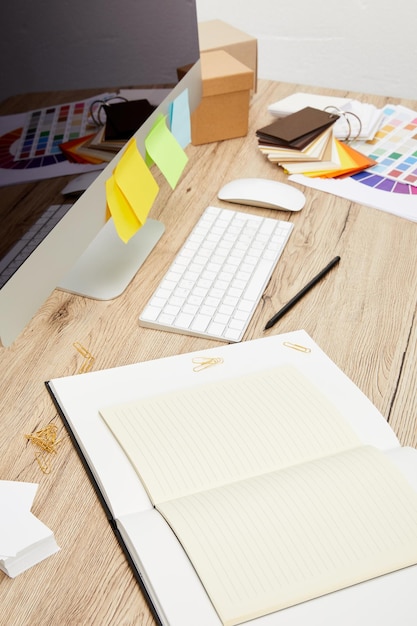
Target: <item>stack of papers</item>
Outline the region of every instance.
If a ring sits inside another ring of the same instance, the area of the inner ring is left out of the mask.
[[[340,118],[339,113],[320,110],[313,107],[306,107],[296,112],[280,117],[270,124],[257,131],[259,149],[269,160],[278,164],[287,174],[303,174],[307,176],[336,177],[354,174],[376,164],[371,157],[366,156],[337,138],[334,133],[334,129]]]
[[[30,511],[38,486],[37,484],[11,481],[0,481],[0,569],[12,578],[53,554],[59,550],[52,531],[33,515]]]

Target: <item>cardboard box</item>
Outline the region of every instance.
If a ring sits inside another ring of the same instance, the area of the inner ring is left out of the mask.
[[[205,22],[200,22],[198,26],[200,51],[205,52],[219,50],[223,50],[251,69],[254,73],[253,84],[253,90],[256,91],[257,85],[257,75],[258,53],[257,39],[221,20],[210,20]]]
[[[225,51],[220,50],[201,54],[202,96],[200,104],[191,116],[191,124],[192,144],[197,145],[244,136],[248,133],[249,106],[251,90],[253,83],[253,71]]]

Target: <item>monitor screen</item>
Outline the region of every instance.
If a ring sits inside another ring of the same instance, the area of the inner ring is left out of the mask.
[[[10,346],[53,290],[57,287],[92,298],[111,299],[122,293],[160,237],[164,229],[163,224],[150,218],[126,244],[119,238],[112,219],[106,219],[106,182],[123,154],[123,148],[95,179],[81,196],[59,220],[52,230],[39,244],[28,258],[0,289],[0,339],[3,346]],[[114,5],[127,9],[118,13],[116,28],[126,28],[133,41],[129,41],[128,54],[136,57],[137,77],[130,76],[131,85],[165,84],[176,79],[178,67],[191,67],[134,135],[139,152],[145,157],[145,139],[160,114],[167,115],[171,104],[180,94],[187,93],[191,112],[197,106],[201,96],[201,80],[199,58],[198,31],[195,1],[183,0],[168,4],[163,0],[149,2],[125,0]],[[24,202],[15,209],[15,220],[21,214],[23,223],[27,207]],[[140,70],[152,64],[154,68],[151,76]],[[138,34],[145,30],[147,34],[142,43]],[[117,74],[105,81],[107,85],[115,80]],[[121,73],[122,81],[126,87],[126,76]],[[0,250],[7,251],[7,246],[0,246]],[[88,3],[82,3],[82,7],[87,9]],[[80,12],[76,19],[83,20]],[[20,233],[20,225],[14,231]]]
[[[163,0],[76,0],[60,2],[56,0],[42,0],[42,6],[30,0],[5,3],[2,7],[2,36],[0,40],[0,50],[3,68],[7,68],[7,72],[3,72],[0,87],[0,101],[12,95],[47,91],[85,89],[105,89],[154,84],[171,84],[177,81],[176,68],[196,60],[198,53],[198,43],[195,0],[177,0],[170,2]]]

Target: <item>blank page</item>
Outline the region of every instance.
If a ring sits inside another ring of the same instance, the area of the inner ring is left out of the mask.
[[[257,373],[169,393],[101,410],[101,414],[126,453],[142,480],[153,503],[157,503],[304,462],[351,448],[360,444],[356,435],[340,414],[335,406],[293,366],[287,365]]]
[[[340,454],[173,501],[164,503],[157,507],[166,518],[185,549],[218,613],[224,624],[231,625],[296,604],[412,564],[417,563],[417,495],[394,465],[377,449],[363,446]]]

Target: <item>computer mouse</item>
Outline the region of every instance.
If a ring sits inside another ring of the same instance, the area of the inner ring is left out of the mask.
[[[258,178],[243,178],[233,180],[222,187],[218,193],[218,198],[225,201],[257,207],[270,208],[279,210],[298,211],[302,209],[306,200],[305,196],[302,191],[291,185],[270,179]]]

